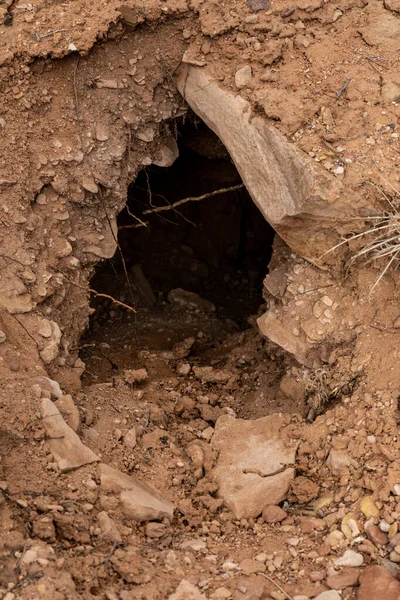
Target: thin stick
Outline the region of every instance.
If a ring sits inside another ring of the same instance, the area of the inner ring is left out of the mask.
[[[100,297],[108,299],[112,301],[113,303],[123,307],[134,313],[138,312],[133,307],[123,302],[122,302],[107,294],[97,292],[97,291],[91,288],[88,288],[77,283],[70,279],[61,271],[60,271],[67,281],[68,281],[73,285],[96,296],[96,297]]]
[[[87,289],[88,292],[96,296],[97,297],[102,297],[110,300],[114,303],[123,307],[134,313],[138,312],[132,307],[118,300],[107,294],[101,293],[99,293],[94,290],[90,288],[83,288],[83,286],[82,285],[82,289]]]
[[[124,229],[131,229],[140,228],[144,226],[147,227],[149,224],[149,222],[142,222],[137,224],[123,225],[119,226],[119,230]]]
[[[202,195],[197,197],[189,197],[178,201],[172,204],[143,211],[144,215],[150,214],[157,213],[170,210],[175,208],[190,201],[200,201],[217,195],[234,191],[244,188],[244,184],[240,184],[227,188],[222,188]]]
[[[293,600],[293,597],[288,594],[281,586],[270,577],[267,575],[261,572],[258,572],[257,574],[262,576],[272,583],[274,585],[286,596],[287,600]]]
[[[126,209],[129,215],[130,216],[139,222],[140,225],[138,226],[143,226],[147,227],[147,223],[143,221],[138,217],[131,212],[127,204],[126,205]],[[129,227],[131,227],[130,225]]]
[[[114,541],[113,545],[110,551],[107,555],[104,562],[104,569],[107,573],[109,562],[114,552],[121,544],[120,542]]]

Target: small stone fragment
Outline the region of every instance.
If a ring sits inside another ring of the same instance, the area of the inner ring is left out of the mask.
[[[179,359],[185,358],[189,355],[193,345],[195,343],[195,339],[194,337],[190,337],[174,345],[173,349],[172,350],[175,357]]]
[[[187,376],[190,372],[191,370],[191,365],[188,363],[184,363],[180,365],[179,366],[177,369],[178,374],[183,376]]]
[[[90,192],[95,194],[98,193],[99,189],[96,183],[92,177],[87,176],[83,178],[82,177],[81,183],[82,187],[86,190]]]
[[[350,466],[351,462],[349,455],[345,451],[332,448],[327,459],[326,463],[333,473],[337,475],[345,468]]]
[[[108,132],[106,126],[102,123],[98,122],[96,126],[96,133],[95,135],[97,140],[102,142],[108,140]]]
[[[360,532],[359,526],[357,522],[355,513],[347,513],[343,518],[341,524],[341,530],[347,539],[351,539],[358,536]]]
[[[236,70],[235,77],[235,84],[237,89],[242,89],[249,85],[250,82],[252,78],[252,70],[250,66],[249,65],[245,65],[237,71]]]
[[[315,600],[342,600],[342,597],[337,590],[330,590],[329,591],[325,591],[320,594],[313,599]]]
[[[392,102],[398,103],[400,100],[400,84],[390,81],[384,84],[381,89],[381,93],[382,99],[385,103],[394,103]]]
[[[242,570],[245,575],[251,575],[256,573],[261,572],[266,570],[266,566],[262,563],[256,560],[248,559],[243,559],[239,564],[240,569]]]
[[[275,505],[269,505],[264,508],[262,515],[263,519],[265,523],[277,523],[283,521],[287,516],[287,512],[280,507]]]
[[[65,395],[54,403],[59,410],[68,425],[76,432],[79,427],[80,423],[80,417],[79,410],[75,404],[71,395]]]
[[[128,369],[124,371],[124,378],[126,382],[127,383],[131,385],[134,383],[142,383],[147,380],[148,376],[147,370],[143,368],[135,370],[131,369]]]
[[[372,518],[376,519],[380,517],[380,512],[375,503],[372,496],[366,496],[361,499],[360,505],[360,509],[363,514],[368,518],[366,519]]]
[[[150,522],[146,524],[145,531],[146,536],[153,539],[159,539],[166,535],[168,532],[168,526],[163,523],[154,522]]]
[[[124,436],[124,444],[130,449],[134,449],[136,445],[137,441],[136,431],[135,427],[132,427]]]
[[[364,561],[363,555],[359,553],[352,550],[346,550],[343,555],[334,561],[334,565],[339,567],[342,566],[354,567],[358,567],[362,565]]]
[[[0,344],[6,341],[7,337],[4,331],[0,330]]]
[[[269,0],[247,0],[247,2],[249,9],[253,12],[257,12],[263,10],[268,10],[269,4]]]
[[[99,457],[94,454],[95,453],[83,444],[78,436],[67,424],[62,417],[58,409],[52,401],[47,398],[43,398],[41,409],[42,422],[48,437],[47,443],[53,456],[62,472],[67,472],[84,465],[99,461]]]
[[[369,525],[366,529],[367,537],[374,545],[379,546],[385,546],[389,541],[387,533],[383,532],[378,526],[374,525]]]
[[[122,511],[129,517],[138,521],[145,521],[166,518],[172,519],[174,508],[173,504],[157,492],[133,476],[130,476],[115,469],[105,464],[100,464],[99,468],[100,472],[101,486],[104,491],[120,495],[119,499]]]
[[[122,539],[121,535],[117,528],[115,523],[109,516],[107,512],[103,511],[98,513],[97,517],[102,536],[105,540],[112,542],[121,543]]]
[[[37,561],[38,555],[37,551],[33,549],[29,549],[24,552],[24,553],[21,560],[24,565],[29,565]]]
[[[182,550],[189,549],[195,551],[193,552],[198,552],[206,549],[206,544],[203,540],[195,539],[184,540],[180,545],[180,549],[184,549]]]
[[[296,497],[299,503],[303,504],[309,502],[318,496],[319,490],[319,485],[314,481],[308,477],[300,475],[292,482],[291,489],[293,493]]]

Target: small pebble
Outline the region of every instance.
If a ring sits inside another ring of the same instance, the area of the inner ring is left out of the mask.
[[[366,519],[373,518],[379,518],[380,512],[374,501],[372,496],[366,496],[361,499],[360,505],[360,509],[363,514],[368,518]]]
[[[334,566],[342,566],[357,567],[362,565],[364,561],[363,555],[359,553],[352,550],[346,550],[342,557],[340,557],[334,561]]]

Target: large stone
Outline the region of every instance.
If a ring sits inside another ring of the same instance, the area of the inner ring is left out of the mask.
[[[42,422],[48,437],[47,441],[50,451],[62,472],[67,472],[88,464],[101,460],[95,453],[83,444],[77,434],[67,424],[64,420],[55,404],[49,399],[43,397],[41,409]]]
[[[266,219],[289,245],[304,257],[316,262],[323,253],[332,247],[337,240],[341,222],[344,227],[349,216],[356,216],[356,209],[364,200],[360,197],[346,198],[346,191],[339,180],[296,148],[271,122],[259,115],[255,115],[249,102],[235,92],[223,88],[206,69],[183,64],[176,76],[178,88],[192,109],[218,136],[224,144],[237,168],[250,195]]]
[[[220,453],[213,473],[219,486],[218,494],[237,518],[254,518],[260,515],[267,505],[275,505],[283,500],[294,477],[295,470],[293,466],[297,446],[287,441],[283,427],[288,422],[285,417],[275,415],[253,420],[236,419],[228,415],[223,415],[217,421],[211,445]]]
[[[133,476],[129,476],[103,463],[99,465],[100,472],[101,486],[104,491],[114,493],[118,495],[121,509],[127,516],[137,521],[141,521],[155,520],[173,517],[174,505],[160,494]]]
[[[385,568],[377,565],[373,565],[365,568],[360,578],[360,587],[358,591],[357,600],[399,600],[400,596],[400,582],[394,579]]]

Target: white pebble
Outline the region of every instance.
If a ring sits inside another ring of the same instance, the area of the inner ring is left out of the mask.
[[[342,166],[338,166],[337,168],[333,170],[334,173],[338,175],[342,175],[344,172],[344,167]]]
[[[334,561],[334,566],[342,566],[357,567],[362,565],[364,561],[363,555],[352,550],[346,550],[342,557],[340,557]]]
[[[395,494],[399,496],[400,494],[400,484],[395,484],[393,487],[393,491],[394,489]]]
[[[389,532],[390,528],[390,524],[385,521],[386,520],[381,520],[380,524],[379,522],[379,527],[381,531],[385,532]]]

